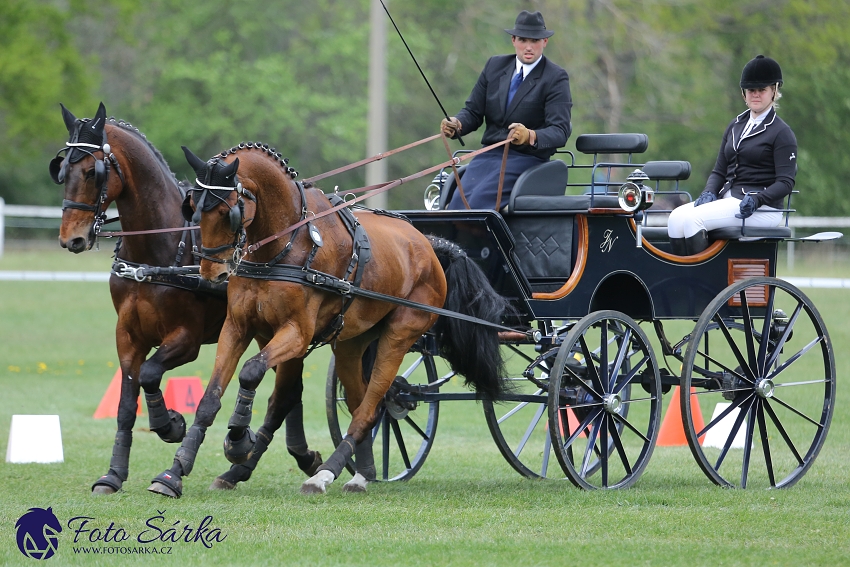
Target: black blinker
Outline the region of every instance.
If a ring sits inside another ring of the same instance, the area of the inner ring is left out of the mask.
[[[231,232],[236,233],[239,229],[241,227],[243,215],[242,208],[243,206],[241,201],[237,204],[230,208],[229,215],[229,219]]]
[[[191,222],[193,217],[194,212],[191,206],[191,192],[187,192],[187,194],[183,201],[181,205],[181,212],[184,219]]]
[[[106,166],[103,160],[95,160],[94,168],[94,172],[95,186],[98,190],[101,190],[106,180]]]
[[[49,172],[52,180],[57,184],[63,184],[67,167],[63,156],[57,156],[51,160],[49,166]]]

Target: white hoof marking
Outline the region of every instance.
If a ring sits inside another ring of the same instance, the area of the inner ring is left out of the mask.
[[[301,492],[304,494],[325,494],[328,486],[335,480],[333,473],[327,470],[320,470],[312,477],[303,483],[301,487]]]
[[[354,493],[365,493],[367,489],[368,480],[358,472],[352,479],[343,486],[343,492]]]

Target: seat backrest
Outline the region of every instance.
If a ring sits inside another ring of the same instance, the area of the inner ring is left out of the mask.
[[[576,140],[576,147],[577,151],[587,154],[620,154],[641,153],[645,152],[648,146],[648,135],[641,133],[613,133],[611,134],[584,134],[579,136]]]
[[[453,171],[451,171],[443,184],[440,194],[439,205],[439,210],[445,210],[447,207],[457,187],[457,180]],[[462,165],[457,167],[458,175],[462,178],[467,165]]]
[[[516,210],[518,198],[521,203],[524,197],[535,196],[555,197],[564,195],[567,186],[569,169],[566,163],[556,159],[531,167],[519,175],[513,187],[508,205],[508,213]]]

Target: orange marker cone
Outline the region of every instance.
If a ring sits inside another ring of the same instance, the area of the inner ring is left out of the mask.
[[[571,408],[567,407],[566,410],[568,422],[568,425],[570,432],[575,432],[580,425],[581,424]],[[565,434],[563,421],[559,421],[561,436],[566,438]],[[581,433],[578,438],[586,438],[586,433]],[[548,431],[548,420],[546,424],[546,428]]]
[[[116,372],[111,381],[93,416],[94,419],[112,418],[117,417],[118,408],[120,397],[122,373],[120,367]],[[139,398],[137,410],[137,416],[142,414],[141,398]]]
[[[181,413],[195,413],[198,405],[203,395],[204,391],[200,378],[196,376],[191,377],[172,377],[168,379],[164,394],[164,399],[165,403],[168,408]]]
[[[657,442],[657,446],[680,446],[688,444],[684,429],[683,421],[680,402],[680,386],[675,386],[667,411],[663,419]],[[704,423],[698,401],[694,395],[695,390],[692,386],[691,390],[692,414],[695,428],[699,431],[704,428]],[[699,441],[702,443],[703,439]]]

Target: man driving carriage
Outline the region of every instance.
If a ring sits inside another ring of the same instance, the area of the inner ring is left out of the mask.
[[[481,144],[490,145],[504,140],[510,135],[512,140],[507,159],[501,196],[498,187],[503,152],[489,151],[473,158],[463,174],[461,186],[471,209],[495,209],[498,202],[506,203],[517,177],[528,168],[548,161],[557,149],[565,145],[571,133],[570,121],[572,102],[567,71],[543,56],[543,51],[554,32],[546,28],[542,13],[524,11],[517,16],[514,28],[505,30],[512,38],[515,54],[494,56],[489,59],[463,108],[453,117],[442,120],[441,131],[452,138],[473,132],[486,122]],[[455,191],[447,209],[465,209],[460,191]]]

